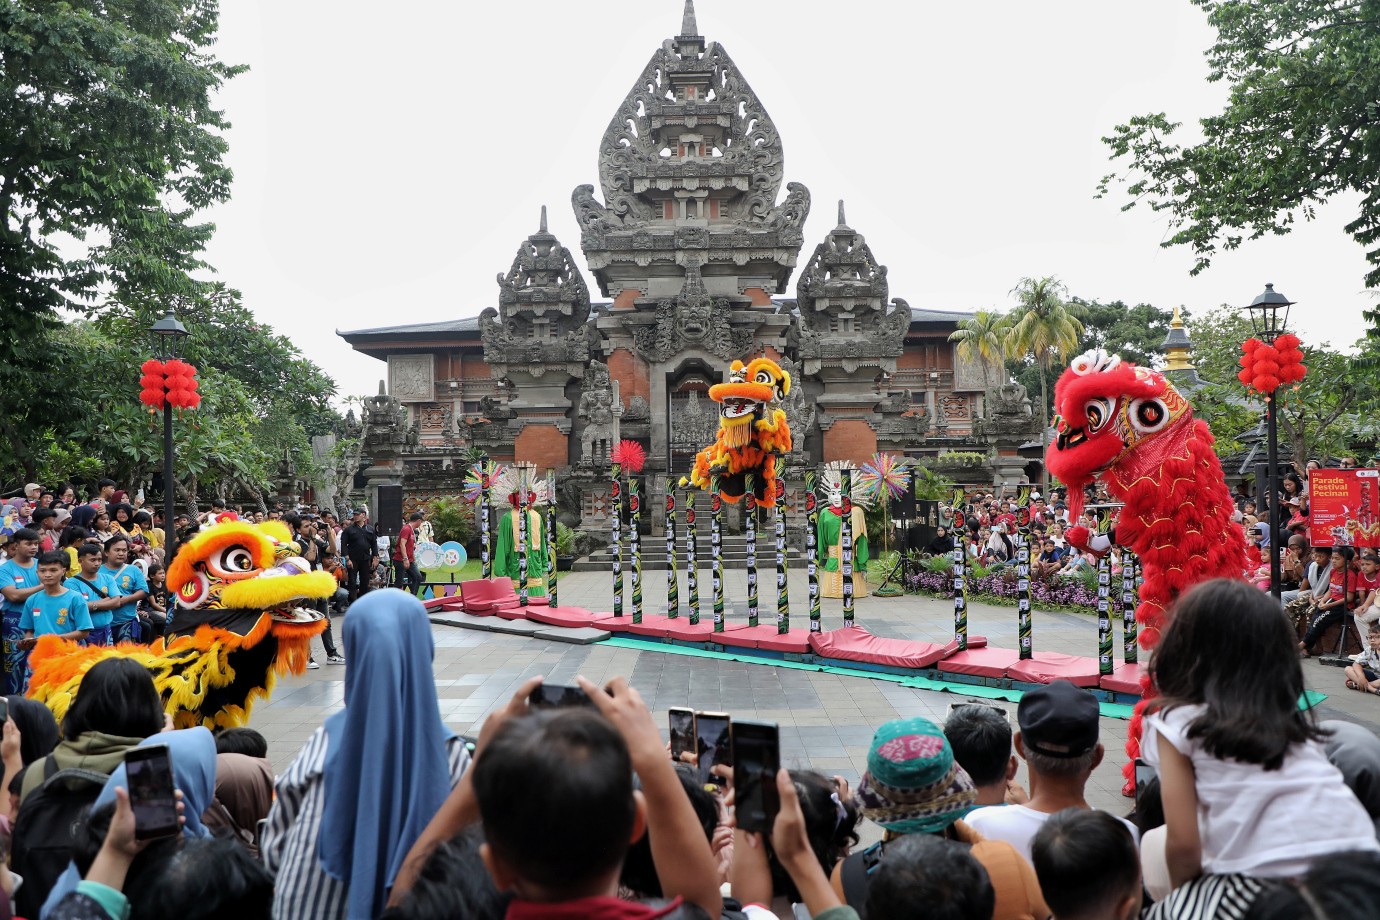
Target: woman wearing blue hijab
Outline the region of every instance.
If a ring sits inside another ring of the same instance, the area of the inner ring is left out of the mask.
[[[441,721],[432,667],[434,643],[426,610],[417,598],[396,588],[371,592],[351,606],[342,632],[348,666],[345,676],[345,709],[327,718],[275,785],[276,798],[260,842],[264,864],[277,875],[273,911],[274,920],[371,920],[383,910],[388,890],[409,850],[468,767],[470,758],[462,741]]]
[[[204,726],[182,730],[165,732],[151,736],[140,743],[139,747],[163,744],[167,745],[173,768],[175,785],[183,794],[183,834],[188,837],[211,837],[210,831],[200,823],[200,815],[211,803],[215,795],[216,751],[214,736]],[[40,913],[40,920],[68,893],[75,890],[82,877],[74,864],[70,863],[46,898]],[[113,771],[92,807],[94,811],[115,800],[115,788],[128,789],[125,767],[122,763]]]

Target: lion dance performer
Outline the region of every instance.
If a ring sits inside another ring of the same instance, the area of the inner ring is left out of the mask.
[[[1101,478],[1113,498],[1125,503],[1110,534],[1096,536],[1081,526],[1068,529],[1064,537],[1076,548],[1102,554],[1114,543],[1132,548],[1142,562],[1144,581],[1136,614],[1142,648],[1154,649],[1168,608],[1181,592],[1200,582],[1219,577],[1240,578],[1245,564],[1244,533],[1230,520],[1234,508],[1206,421],[1194,419],[1191,405],[1162,375],[1097,350],[1076,358],[1056,383],[1054,424],[1058,436],[1045,455],[1048,470],[1068,487],[1069,516],[1076,520],[1082,511],[1084,487]],[[1134,791],[1133,771],[1141,734],[1143,701],[1136,706],[1128,737],[1127,789]],[[1146,698],[1152,694],[1147,673],[1140,678]]]
[[[256,525],[231,519],[206,528],[180,546],[167,574],[167,585],[177,604],[168,621],[168,635],[148,646],[125,642],[112,647],[86,646],[52,636],[41,637],[31,656],[33,674],[28,695],[48,706],[60,723],[86,672],[95,663],[109,657],[131,657],[149,670],[176,727],[228,727],[247,724],[255,699],[270,696],[278,675],[304,673],[309,658],[311,638],[325,630],[327,623],[313,604],[334,594],[337,582],[329,572],[311,570],[285,524],[273,520]]]
[[[736,359],[731,365],[729,382],[712,386],[709,391],[710,398],[721,405],[718,429],[714,443],[698,453],[690,476],[679,481],[682,487],[691,484],[700,489],[709,490],[713,472],[720,476],[720,495],[725,502],[737,503],[746,492],[746,474],[754,474],[754,493],[758,506],[775,506],[777,490],[776,458],[792,449],[791,434],[781,400],[790,393],[791,377],[775,362],[765,357],[755,359],[746,365]]]

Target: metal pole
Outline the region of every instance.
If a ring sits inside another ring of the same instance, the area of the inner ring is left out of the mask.
[[[557,560],[558,550],[556,537],[555,494],[555,469],[547,469],[547,487],[550,491],[547,504],[546,524],[548,584],[547,589],[549,607],[558,607],[556,581],[557,583]]]
[[[724,633],[724,603],[722,553],[722,499],[720,493],[720,474],[711,472],[711,535],[713,610],[714,633]]]
[[[676,537],[676,502],[674,488],[674,476],[669,475],[669,467],[665,482],[666,486],[665,524],[668,571],[667,580],[667,614],[668,618],[677,618],[679,610],[678,568]]]
[[[687,489],[685,493],[686,513],[686,545],[688,602],[690,610],[690,626],[698,625],[700,617],[700,606],[697,567],[697,516],[695,506],[695,492]]]
[[[165,567],[171,564],[176,552],[175,505],[175,485],[172,417],[172,407],[168,402],[165,387],[164,406],[164,465]]]
[[[745,535],[747,586],[748,622],[749,627],[757,627],[759,623],[756,545],[756,507],[754,475],[750,472],[745,474],[745,495],[744,499],[746,528]]]
[[[641,624],[643,611],[641,578],[642,564],[640,541],[640,508],[641,500],[639,479],[631,474],[628,478],[628,491],[630,506],[629,545],[632,584],[633,624]]]
[[[1099,670],[1100,675],[1109,675],[1113,673],[1113,634],[1110,610],[1110,553],[1105,553],[1098,561],[1097,574],[1098,578],[1097,601],[1099,650],[1098,654]]]
[[[789,632],[789,598],[787,582],[784,498],[784,484],[781,479],[776,479],[777,493],[775,505],[775,548],[777,591],[777,618],[778,634],[785,634]]]
[[[806,543],[808,591],[810,602],[810,632],[820,632],[822,628],[821,619],[821,594],[818,575],[818,539],[817,535],[818,519],[817,476],[815,469],[807,469],[805,473],[805,484],[806,496],[805,501],[807,534]]]
[[[491,483],[489,469],[489,459],[487,454],[481,454],[479,459],[481,488],[478,512],[482,543],[481,548],[481,570],[483,579],[492,579],[492,564],[493,566],[490,503]]]
[[[1269,548],[1270,576],[1270,593],[1278,601],[1281,594],[1281,578],[1279,536],[1280,531],[1279,506],[1279,492],[1277,426],[1276,412],[1278,388],[1269,395],[1267,408],[1268,454],[1269,468],[1268,472],[1270,533]]]
[[[854,584],[853,580],[854,538],[851,519],[852,509],[851,495],[852,479],[852,471],[844,468],[840,472],[841,494],[841,537],[840,569],[842,582],[842,592],[843,624],[845,628],[854,626]]]

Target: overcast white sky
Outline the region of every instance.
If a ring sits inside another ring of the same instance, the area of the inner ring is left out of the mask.
[[[1166,224],[1142,206],[1122,214],[1122,199],[1094,201],[1095,182],[1111,168],[1100,138],[1134,114],[1163,110],[1190,129],[1199,117],[1222,109],[1225,87],[1207,83],[1203,53],[1213,38],[1201,12],[1184,0],[945,3],[799,0],[696,0],[700,33],[726,48],[766,106],[783,139],[787,181],[803,181],[814,197],[800,264],[834,223],[836,199],[890,272],[891,292],[917,306],[953,311],[1010,306],[1007,293],[1021,276],[1055,274],[1081,297],[1196,308],[1249,302],[1269,280],[1297,302],[1292,323],[1306,340],[1348,345],[1362,334],[1364,252],[1340,228],[1355,215],[1354,199],[1338,199],[1290,235],[1248,243],[1194,279],[1188,250],[1159,248]],[[683,0],[527,0],[523,3],[224,0],[218,55],[252,69],[229,83],[219,98],[231,121],[229,163],[235,173],[234,198],[208,214],[219,226],[207,258],[259,318],[275,326],[337,379],[343,395],[374,393],[385,365],[351,351],[333,330],[470,317],[496,302],[495,274],[507,271],[520,240],[536,230],[540,205],[548,204],[551,231],[583,261],[569,199],[576,184],[595,183],[597,145],[613,113],[658,44],[679,31]]]

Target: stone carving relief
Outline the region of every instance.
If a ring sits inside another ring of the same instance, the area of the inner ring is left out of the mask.
[[[498,275],[500,314],[504,320],[520,314],[543,319],[549,313],[557,314],[554,320],[560,333],[564,333],[583,324],[589,316],[590,296],[582,276],[568,249],[560,245],[556,237],[547,231],[546,210],[543,205],[539,230],[522,243],[507,274]]]
[[[673,420],[671,439],[673,448],[685,451],[698,451],[714,441],[718,427],[718,415],[714,403],[701,400],[699,392],[693,390],[688,393],[684,406],[678,409]]]
[[[389,389],[396,399],[410,401],[431,401],[435,399],[433,371],[434,355],[427,354],[392,354],[388,355],[389,377]]]
[[[991,439],[1004,438],[1021,440],[1038,436],[1040,421],[1034,414],[1032,403],[1024,386],[1014,381],[1007,381],[989,394],[984,415],[974,420],[974,434]]]
[[[581,465],[603,465],[609,462],[609,454],[620,438],[620,420],[624,412],[616,382],[612,381],[607,365],[593,360],[585,370],[582,385],[581,399],[577,411],[584,424],[581,434]]]

